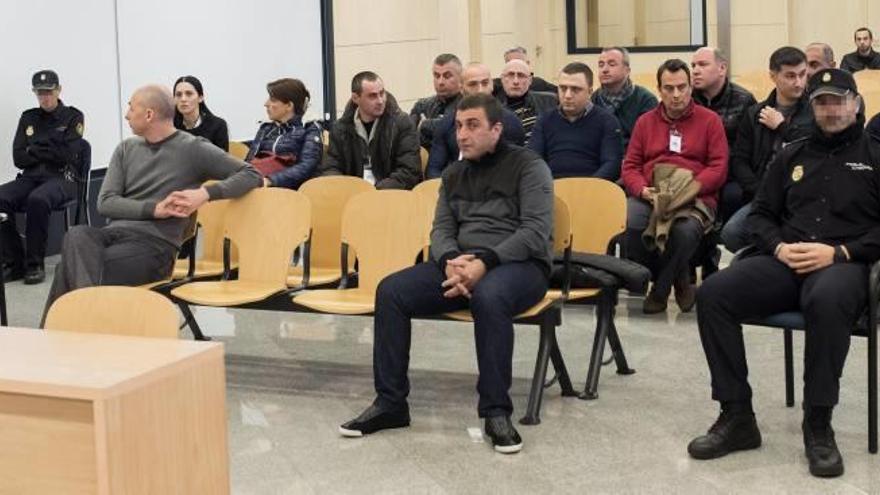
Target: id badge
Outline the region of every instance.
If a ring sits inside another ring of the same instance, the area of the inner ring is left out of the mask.
[[[680,133],[673,131],[671,131],[669,135],[669,151],[676,153],[681,153],[682,145],[682,137]]]

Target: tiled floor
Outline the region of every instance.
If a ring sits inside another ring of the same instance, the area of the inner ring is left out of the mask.
[[[765,329],[745,329],[758,419],[765,441],[761,449],[706,463],[689,459],[684,448],[692,436],[703,433],[716,417],[716,405],[709,400],[708,375],[693,314],[680,314],[674,306],[663,316],[643,317],[639,299],[623,297],[616,320],[630,364],[638,373],[619,377],[610,365],[603,369],[598,401],[560,397],[557,386],[546,391],[541,425],[519,428],[526,444],[522,453],[512,456],[495,454],[488,443],[468,430],[481,427],[475,411],[475,359],[470,325],[462,323],[423,321],[414,324],[412,358],[412,427],[355,439],[340,438],[336,427],[358,413],[372,401],[371,352],[371,320],[364,318],[205,308],[196,312],[204,330],[227,344],[228,406],[233,494],[375,493],[880,493],[880,458],[866,452],[865,341],[854,339],[844,376],[841,405],[836,409],[834,424],[846,464],[846,475],[834,480],[818,480],[808,475],[800,434],[801,409],[784,407],[781,333]],[[583,387],[595,320],[590,307],[568,307],[559,333],[561,348],[577,386]],[[535,327],[517,327],[512,394],[518,414],[524,410],[537,344]],[[33,288],[17,283],[7,284],[12,325],[35,326],[49,282]],[[802,340],[795,336],[795,356],[801,356]]]

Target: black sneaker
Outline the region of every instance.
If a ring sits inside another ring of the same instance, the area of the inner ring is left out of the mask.
[[[829,421],[821,427],[810,425],[806,419],[802,425],[805,453],[809,463],[809,471],[813,476],[822,477],[836,477],[843,474],[844,468],[842,457],[836,444],[834,432]]]
[[[494,450],[500,453],[507,454],[511,454],[519,452],[522,448],[523,444],[522,440],[512,423],[509,416],[494,416],[485,418],[485,434],[490,437],[494,446]]]
[[[721,414],[709,430],[707,434],[696,438],[689,443],[688,452],[692,458],[704,460],[722,457],[734,451],[755,449],[761,446],[762,440],[760,432],[757,426],[754,413],[748,412],[731,412],[722,410]]]
[[[24,276],[24,283],[28,285],[32,285],[42,283],[45,279],[45,272],[43,266],[35,266],[33,267],[28,267],[28,268]]]
[[[385,429],[408,427],[410,424],[410,418],[408,407],[404,407],[396,410],[384,410],[374,404],[372,404],[356,418],[343,424],[339,428],[339,432],[342,436],[349,437],[360,437]]]

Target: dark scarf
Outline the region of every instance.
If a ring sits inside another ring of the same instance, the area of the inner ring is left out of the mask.
[[[608,92],[604,87],[599,89],[597,92],[600,99],[602,99],[606,106],[611,106],[615,111],[619,110],[620,106],[634,93],[634,86],[630,78],[627,78],[621,90],[615,94]]]

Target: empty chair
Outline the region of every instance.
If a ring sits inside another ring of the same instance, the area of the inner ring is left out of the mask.
[[[412,191],[394,190],[381,190],[361,193],[349,200],[344,210],[342,219],[341,240],[343,244],[343,257],[347,256],[348,249],[354,250],[358,261],[358,288],[334,290],[330,289],[305,291],[293,297],[293,303],[316,311],[343,314],[368,314],[373,312],[376,287],[385,276],[412,265],[424,245],[425,233],[425,222],[420,208],[414,208],[413,204],[417,202],[417,196]]]
[[[190,264],[188,259],[178,259],[172,275],[172,279],[181,279],[189,276],[197,278],[223,275],[225,269],[223,259],[224,228],[226,214],[230,200],[218,200],[207,203],[198,209],[196,221],[200,232],[199,243],[201,255],[197,257],[193,265],[192,273],[190,273]],[[237,263],[237,249],[233,249],[230,256],[230,260],[233,265],[229,268],[234,268]]]
[[[46,316],[45,326],[46,330],[56,330],[136,336],[171,338],[178,338],[180,315],[172,302],[162,295],[143,288],[120,286],[97,286],[74,290],[63,295],[52,304]]]
[[[326,176],[308,180],[299,188],[300,192],[309,198],[311,206],[311,232],[308,286],[316,286],[336,282],[342,277],[342,269],[340,259],[340,237],[343,211],[349,199],[358,194],[375,190],[370,183],[358,177],[348,176]],[[288,270],[287,285],[293,287],[303,285],[304,266],[293,266]],[[354,258],[353,253],[349,258],[348,267],[354,269]]]

